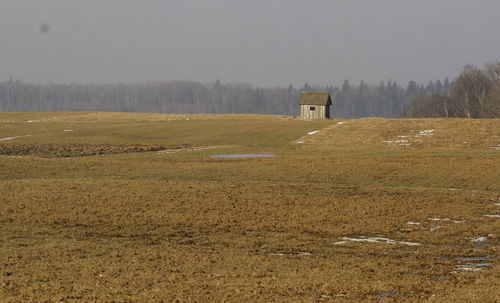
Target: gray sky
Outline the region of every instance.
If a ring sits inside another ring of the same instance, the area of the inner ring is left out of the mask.
[[[247,82],[262,86],[315,84],[326,85],[340,85],[344,79],[376,84],[383,80],[392,79],[404,85],[410,80],[426,82],[447,76],[455,77],[467,63],[481,66],[486,62],[500,60],[500,0],[494,0],[214,0],[0,0],[0,82],[11,78],[32,82],[83,83],[185,80],[212,82],[218,79],[224,82]],[[50,31],[43,34],[39,27],[44,23],[50,24]]]

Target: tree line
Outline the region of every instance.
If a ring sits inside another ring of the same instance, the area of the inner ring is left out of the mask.
[[[295,115],[299,114],[299,99],[301,91],[329,91],[332,96],[332,117],[355,118],[372,116],[389,117],[399,117],[404,106],[416,95],[447,94],[449,82],[430,82],[426,86],[411,81],[405,89],[392,81],[383,82],[378,85],[369,85],[362,82],[357,85],[352,85],[346,80],[341,87],[331,86],[326,87],[305,85],[298,88],[292,86],[284,87],[262,88],[243,83],[222,83],[218,81],[212,84],[183,81],[134,84],[70,84],[66,85],[56,84],[32,84],[12,80],[0,83],[0,111],[102,111],[168,113],[245,113]]]
[[[220,81],[210,84],[186,81],[156,82],[132,84],[33,84],[11,80],[0,83],[0,111],[102,111],[164,113],[244,113],[294,115],[299,115],[299,99],[301,91],[327,91],[331,93],[333,103],[331,116],[340,118],[385,117],[468,117],[472,118],[499,117],[500,83],[500,64],[488,64],[487,69],[481,70],[468,65],[455,80],[433,81],[423,85],[412,80],[404,87],[393,81],[384,81],[376,85],[367,84],[363,81],[354,85],[347,80],[339,86],[312,86],[307,83],[300,87],[295,86],[267,88],[255,87],[246,83],[221,83]]]
[[[402,113],[402,117],[450,117],[473,118],[500,118],[500,62],[492,63],[486,64],[484,69],[480,69],[471,65],[467,65],[461,73],[453,82],[450,90],[448,94],[417,94],[405,107]]]

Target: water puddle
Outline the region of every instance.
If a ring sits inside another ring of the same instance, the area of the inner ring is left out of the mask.
[[[453,272],[476,272],[491,266],[494,264],[491,262],[485,262],[483,263],[467,263],[455,266],[455,271]]]
[[[494,261],[497,259],[493,257],[481,256],[476,256],[474,257],[459,257],[455,258],[455,260],[462,261],[470,261],[468,262],[475,261]]]
[[[394,297],[398,294],[396,292],[392,292],[380,291],[382,292],[377,292],[377,295],[383,297]]]
[[[271,153],[252,153],[248,154],[225,154],[213,155],[209,157],[216,158],[242,158],[261,157],[275,157],[275,155]]]
[[[490,247],[495,246],[495,245],[491,243],[487,243],[488,239],[487,237],[480,237],[476,238],[471,238],[471,242],[474,243],[474,247],[477,249],[488,247]]]

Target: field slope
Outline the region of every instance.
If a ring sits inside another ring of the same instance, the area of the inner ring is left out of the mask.
[[[97,113],[0,113],[0,302],[415,302],[498,302],[500,222],[500,120],[446,119],[375,119],[306,121],[284,116],[234,115],[180,115]],[[213,158],[213,154],[272,153],[274,157],[244,158]]]

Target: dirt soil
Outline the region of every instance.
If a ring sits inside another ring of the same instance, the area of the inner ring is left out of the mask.
[[[122,145],[100,144],[0,144],[0,155],[15,156],[31,156],[47,158],[72,157],[77,157],[109,154],[134,153],[172,150],[181,149],[187,147],[179,145],[175,146],[153,145]]]

